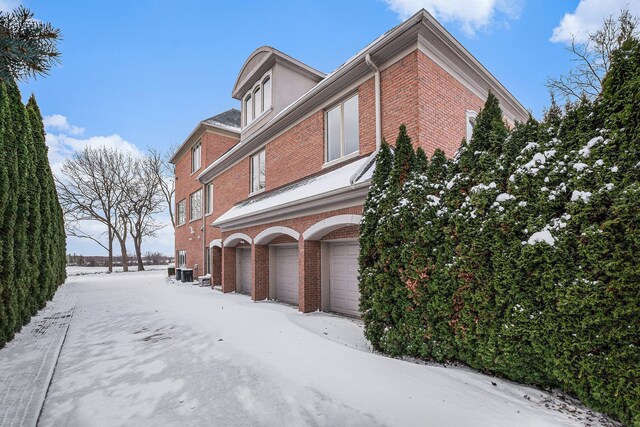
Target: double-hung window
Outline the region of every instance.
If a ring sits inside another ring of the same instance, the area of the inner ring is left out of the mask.
[[[178,268],[181,268],[186,266],[186,250],[179,250],[178,252],[177,263],[178,264],[176,264]]]
[[[177,210],[177,225],[181,225],[185,224],[186,220],[186,200],[182,199],[179,203],[178,201],[176,212]]]
[[[206,191],[205,195],[206,211],[207,216],[213,212],[213,185],[214,184],[210,183],[205,186]]]
[[[202,190],[200,189],[190,195],[190,220],[192,221],[202,217]]]
[[[358,95],[355,94],[326,111],[326,161],[329,162],[359,151]]]
[[[265,150],[263,150],[251,157],[251,185],[250,187],[251,193],[259,192],[265,188]]]
[[[200,169],[201,165],[201,143],[202,142],[198,141],[191,151],[192,156],[191,160],[192,172],[193,173]]]

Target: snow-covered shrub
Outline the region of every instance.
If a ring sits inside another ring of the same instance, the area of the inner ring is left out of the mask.
[[[496,98],[491,94],[478,117],[471,141],[465,141],[451,161],[438,152],[429,162],[407,151],[406,133],[403,128],[387,187],[375,186],[375,196],[369,195],[360,240],[376,250],[380,258],[361,271],[362,304],[367,336],[376,349],[395,355],[408,355],[439,361],[457,361],[522,382],[560,388],[575,395],[594,408],[609,413],[626,423],[640,425],[640,185],[640,44],[633,40],[616,53],[599,98],[593,103],[584,99],[562,111],[553,104],[540,124],[533,119],[507,130]],[[370,226],[377,211],[377,224],[374,234]]]

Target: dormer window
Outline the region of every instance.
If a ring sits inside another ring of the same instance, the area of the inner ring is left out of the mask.
[[[271,108],[271,79],[270,75],[267,75],[263,80],[262,84],[263,90],[263,110],[261,111],[265,111]]]
[[[243,114],[244,118],[243,123],[245,127],[251,124],[253,121],[261,116],[271,108],[272,95],[271,90],[272,86],[271,81],[271,71],[268,71],[247,93],[244,98],[243,107]]]
[[[245,106],[244,110],[245,114],[245,126],[252,122],[254,117],[253,114],[253,102],[252,95],[250,94],[245,97]]]

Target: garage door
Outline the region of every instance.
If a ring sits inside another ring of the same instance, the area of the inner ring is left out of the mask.
[[[278,247],[275,251],[276,258],[275,267],[276,295],[277,300],[296,305],[298,305],[298,247]]]
[[[238,258],[237,278],[238,288],[241,293],[251,294],[251,254],[250,249],[237,249],[236,253]]]
[[[330,247],[330,306],[332,311],[353,316],[360,317],[359,306],[360,295],[358,285],[358,262],[359,246],[357,242],[346,242],[344,243],[333,243]]]

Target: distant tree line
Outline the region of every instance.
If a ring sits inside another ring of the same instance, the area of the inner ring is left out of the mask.
[[[593,103],[585,98],[561,111],[554,103],[540,123],[532,118],[508,130],[497,100],[491,93],[476,121],[471,140],[464,142],[452,160],[438,150],[429,161],[421,149],[414,151],[405,127],[401,127],[393,155],[387,143],[382,146],[363,214],[360,239],[360,275],[361,307],[366,336],[377,350],[396,356],[406,355],[443,362],[455,361],[520,382],[560,389],[576,396],[592,408],[611,414],[627,425],[640,425],[640,45],[638,39],[628,39],[611,57],[611,66],[603,81],[603,89]]]
[[[60,32],[49,24],[33,18],[33,14],[21,6],[13,12],[0,13],[0,347],[12,339],[15,333],[21,329],[39,309],[43,308],[66,278],[66,241],[62,211],[57,196],[53,177],[48,160],[44,128],[40,111],[34,96],[30,97],[26,106],[22,102],[21,94],[15,80],[37,75],[44,75],[59,58],[56,42]]]
[[[67,254],[67,265],[72,266],[100,267],[104,267],[108,266],[109,257],[107,256],[83,255],[75,254]],[[159,252],[151,252],[147,251],[143,257],[143,263],[146,265],[160,265],[167,264],[173,261],[173,257],[165,255]],[[112,261],[114,266],[122,266],[123,258],[120,256],[113,256]],[[129,254],[128,258],[135,257],[133,254]]]

